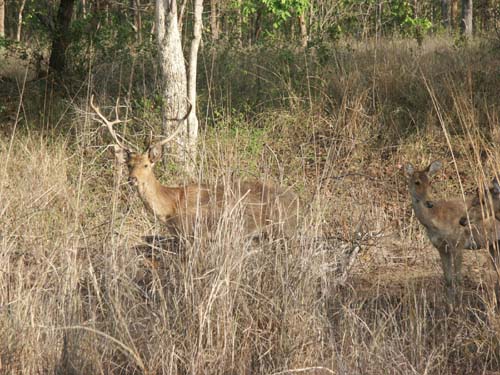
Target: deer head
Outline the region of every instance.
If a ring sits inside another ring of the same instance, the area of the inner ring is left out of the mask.
[[[175,138],[182,129],[182,124],[188,117],[193,107],[189,102],[189,107],[186,115],[180,119],[168,119],[178,121],[178,125],[174,132],[169,136],[155,143],[150,144],[144,152],[140,152],[136,147],[134,151],[126,145],[126,141],[124,137],[116,133],[112,126],[125,121],[119,119],[118,108],[118,100],[115,106],[115,119],[112,121],[108,120],[101,112],[99,108],[93,102],[93,95],[90,101],[91,107],[97,115],[101,123],[106,126],[116,143],[114,146],[114,151],[116,159],[119,163],[123,163],[127,165],[129,172],[129,183],[137,187],[139,183],[147,183],[154,177],[153,170],[155,163],[161,159],[163,151],[163,146]]]
[[[424,170],[416,172],[412,164],[407,164],[405,167],[405,174],[408,179],[408,184],[410,192],[412,199],[418,202],[428,199],[429,190],[430,184],[430,180],[442,166],[442,163],[439,161],[434,161]],[[431,205],[432,207],[432,202],[428,201],[423,202],[428,206]]]

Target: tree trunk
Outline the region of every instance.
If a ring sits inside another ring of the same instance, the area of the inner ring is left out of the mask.
[[[21,36],[23,17],[23,13],[26,2],[26,0],[22,0],[20,6],[18,14],[18,20],[16,36],[16,41],[20,42],[19,41],[21,40]]]
[[[202,34],[202,24],[203,0],[194,0],[194,7],[193,38],[191,42],[189,65],[188,88],[188,97],[192,107],[188,120],[188,154],[189,152],[191,162],[189,166],[189,172],[192,174],[194,170],[197,152],[198,125],[198,121],[196,113],[196,89],[197,67],[197,62],[198,52]]]
[[[66,64],[66,51],[69,45],[69,30],[74,7],[75,0],[61,0],[56,20],[55,32],[53,36],[51,54],[49,64],[49,71],[61,73],[65,70]]]
[[[185,116],[187,109],[187,81],[186,70],[182,48],[181,38],[178,26],[177,11],[177,5],[176,0],[156,0],[156,28],[159,53],[159,61],[163,84],[163,99],[162,114],[163,132],[167,135],[173,132],[178,124],[177,120]],[[172,142],[172,152],[179,156],[175,162],[186,163],[188,160],[185,142],[187,138],[187,131],[185,130],[180,132]]]
[[[472,0],[462,0],[462,10],[461,29],[462,35],[468,40],[471,36],[472,38],[473,28],[473,10],[472,6],[473,6]]]
[[[443,25],[446,29],[449,29],[450,25],[450,21],[449,2],[451,0],[441,0],[442,19]]]
[[[236,24],[237,30],[236,32],[238,44],[241,48],[243,46],[243,42],[242,19],[241,6],[242,8],[242,0],[235,0],[237,1],[236,10]]]
[[[259,6],[256,12],[256,14],[254,24],[253,39],[250,44],[253,42],[253,44],[257,42],[260,36],[262,29],[262,11],[263,13],[262,7]]]
[[[305,17],[305,13],[301,13],[303,14],[299,15],[299,20],[301,39],[301,47],[305,49],[307,47],[308,41],[308,35],[306,21]]]
[[[180,35],[182,35],[183,28],[183,24],[184,16],[188,0],[183,0],[180,7],[179,13],[177,18],[178,20],[178,27]]]
[[[450,15],[450,25],[451,29],[456,29],[457,27],[457,21],[456,23],[458,12],[458,0],[451,0]]]
[[[0,37],[4,38],[5,36],[5,0],[0,0]]]
[[[134,21],[134,26],[138,42],[142,44],[142,21],[141,8],[140,10],[141,5],[140,0],[131,0],[130,5],[132,9],[132,14]]]
[[[217,4],[217,0],[210,0],[210,24],[212,39],[213,41],[217,41],[219,38],[219,27],[218,23]],[[196,8],[196,3],[195,6]]]

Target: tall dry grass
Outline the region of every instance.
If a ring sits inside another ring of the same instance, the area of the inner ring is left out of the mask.
[[[206,127],[201,141],[198,177],[209,184],[224,183],[235,176],[257,178],[293,187],[306,203],[297,237],[253,241],[243,236],[241,223],[229,215],[222,217],[211,238],[198,238],[167,249],[146,245],[144,236],[165,235],[164,228],[146,213],[135,192],[123,180],[116,180],[114,163],[106,150],[108,139],[86,115],[85,94],[62,102],[49,87],[12,88],[2,120],[0,191],[0,373],[19,374],[55,373],[68,374],[118,373],[183,374],[490,374],[500,370],[499,322],[489,299],[490,268],[484,252],[467,252],[465,271],[466,279],[464,304],[454,312],[447,311],[438,257],[412,213],[404,180],[396,166],[408,160],[419,166],[439,157],[445,161],[445,170],[437,177],[436,190],[441,197],[470,191],[498,171],[498,104],[495,50],[478,54],[479,46],[457,51],[447,44],[427,45],[423,51],[390,42],[376,47],[340,49],[308,61],[308,74],[301,58],[294,55],[288,69],[272,64],[273,56],[259,72],[230,80],[234,88],[225,87],[215,74],[202,95],[208,113],[205,123],[218,122],[215,127]],[[176,184],[182,181],[164,164],[156,171],[163,183]],[[156,112],[135,108],[147,125],[159,121]],[[104,85],[89,87],[113,104],[112,89]],[[247,89],[247,99],[262,104],[249,109],[239,102]],[[223,89],[239,100],[221,102]],[[136,143],[141,139],[132,128],[126,131]]]

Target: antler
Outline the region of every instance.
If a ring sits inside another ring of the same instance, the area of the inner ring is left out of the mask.
[[[188,101],[189,108],[188,109],[186,114],[183,118],[179,119],[167,119],[170,120],[176,120],[178,121],[178,125],[174,132],[171,135],[164,139],[154,144],[154,147],[160,147],[171,141],[174,137],[176,137],[178,133],[182,130],[182,122],[186,120],[190,114],[193,108],[192,104]]]
[[[100,120],[108,129],[114,139],[119,146],[125,150],[130,149],[122,143],[119,137],[113,128],[113,125],[123,122],[127,122],[124,120],[120,120],[118,112],[118,98],[115,108],[116,119],[110,122],[100,111],[99,107],[95,106],[93,102],[93,94],[90,100],[90,106],[98,116]]]

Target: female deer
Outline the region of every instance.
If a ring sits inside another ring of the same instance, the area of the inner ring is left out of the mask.
[[[462,284],[462,278],[461,271],[462,267],[463,249],[475,249],[495,246],[500,234],[500,224],[492,219],[481,220],[475,227],[467,228],[459,224],[460,218],[466,215],[466,211],[471,205],[474,198],[442,200],[435,200],[430,197],[430,179],[441,167],[440,161],[434,161],[423,171],[415,171],[411,164],[406,164],[405,171],[408,178],[408,185],[412,200],[412,205],[416,216],[425,228],[430,241],[438,251],[440,256],[448,298],[452,301],[455,294],[455,289]]]

